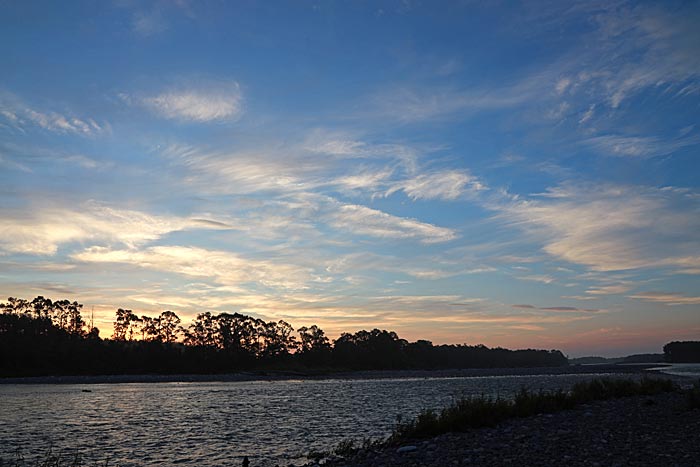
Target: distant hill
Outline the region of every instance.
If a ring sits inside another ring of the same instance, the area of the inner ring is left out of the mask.
[[[664,354],[658,353],[650,353],[648,354],[637,354],[631,355],[624,357],[622,363],[664,363],[665,361]]]

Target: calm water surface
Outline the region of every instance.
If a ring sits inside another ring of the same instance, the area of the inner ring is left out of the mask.
[[[390,433],[399,415],[405,419],[413,417],[423,408],[441,408],[462,395],[499,395],[507,398],[523,386],[533,390],[567,388],[574,383],[600,375],[527,376],[348,380],[227,382],[223,383],[146,383],[78,385],[0,385],[0,459],[10,459],[17,448],[21,449],[27,459],[53,445],[55,449],[79,449],[84,459],[123,466],[156,465],[239,466],[244,455],[250,456],[252,466],[286,465],[305,461],[299,457],[311,450],[327,450],[346,438],[383,437]]]

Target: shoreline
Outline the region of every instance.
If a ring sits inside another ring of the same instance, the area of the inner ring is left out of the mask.
[[[602,364],[598,365],[575,365],[556,367],[486,368],[439,370],[381,370],[326,372],[277,371],[279,370],[242,372],[222,374],[134,374],[112,375],[66,375],[46,376],[0,377],[0,385],[39,384],[114,384],[137,383],[178,383],[223,382],[280,381],[305,380],[344,380],[389,379],[442,378],[555,375],[580,374],[659,374],[661,373],[646,371],[652,368],[660,368],[661,364],[637,364],[633,365],[617,364]],[[667,378],[672,375],[661,374]]]
[[[697,442],[697,435],[700,431],[700,410],[687,408],[685,395],[676,391],[650,396],[635,396],[592,402],[565,411],[507,420],[491,428],[477,428],[399,444],[362,448],[346,457],[332,456],[323,464],[328,467],[353,466],[359,467],[382,466],[514,466],[638,466],[655,465],[700,466],[700,446]],[[314,467],[320,464],[310,462],[305,467]]]

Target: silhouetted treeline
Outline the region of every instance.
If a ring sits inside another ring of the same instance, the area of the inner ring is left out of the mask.
[[[667,344],[663,347],[664,355],[665,360],[670,363],[700,363],[700,341],[675,341]]]
[[[432,369],[555,366],[567,365],[567,359],[560,351],[491,349],[482,345],[434,345],[425,339],[410,343],[393,332],[377,329],[343,334],[331,343],[322,329],[316,326],[294,328],[284,321],[270,322],[237,313],[200,313],[188,327],[183,327],[176,313],[167,310],[155,317],[139,316],[131,310],[119,308],[116,312],[112,339],[101,339],[97,328],[85,322],[81,315],[82,304],[66,300],[53,301],[42,296],[30,301],[11,297],[0,308],[0,375],[7,376],[75,374],[184,373],[215,373],[248,370],[270,369],[302,371],[308,369],[329,370]]]

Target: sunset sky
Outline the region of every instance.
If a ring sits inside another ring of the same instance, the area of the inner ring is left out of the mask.
[[[428,1],[348,2],[318,1],[258,2],[121,1],[77,2],[0,1],[0,296],[68,298],[85,304],[84,315],[93,312],[102,337],[110,336],[116,307],[152,315],[171,309],[188,321],[201,311],[236,311],[269,320],[283,319],[298,327],[317,323],[330,336],[379,326],[410,340],[560,349],[571,356],[658,352],[667,341],[700,339],[700,2],[679,1],[525,2]]]

